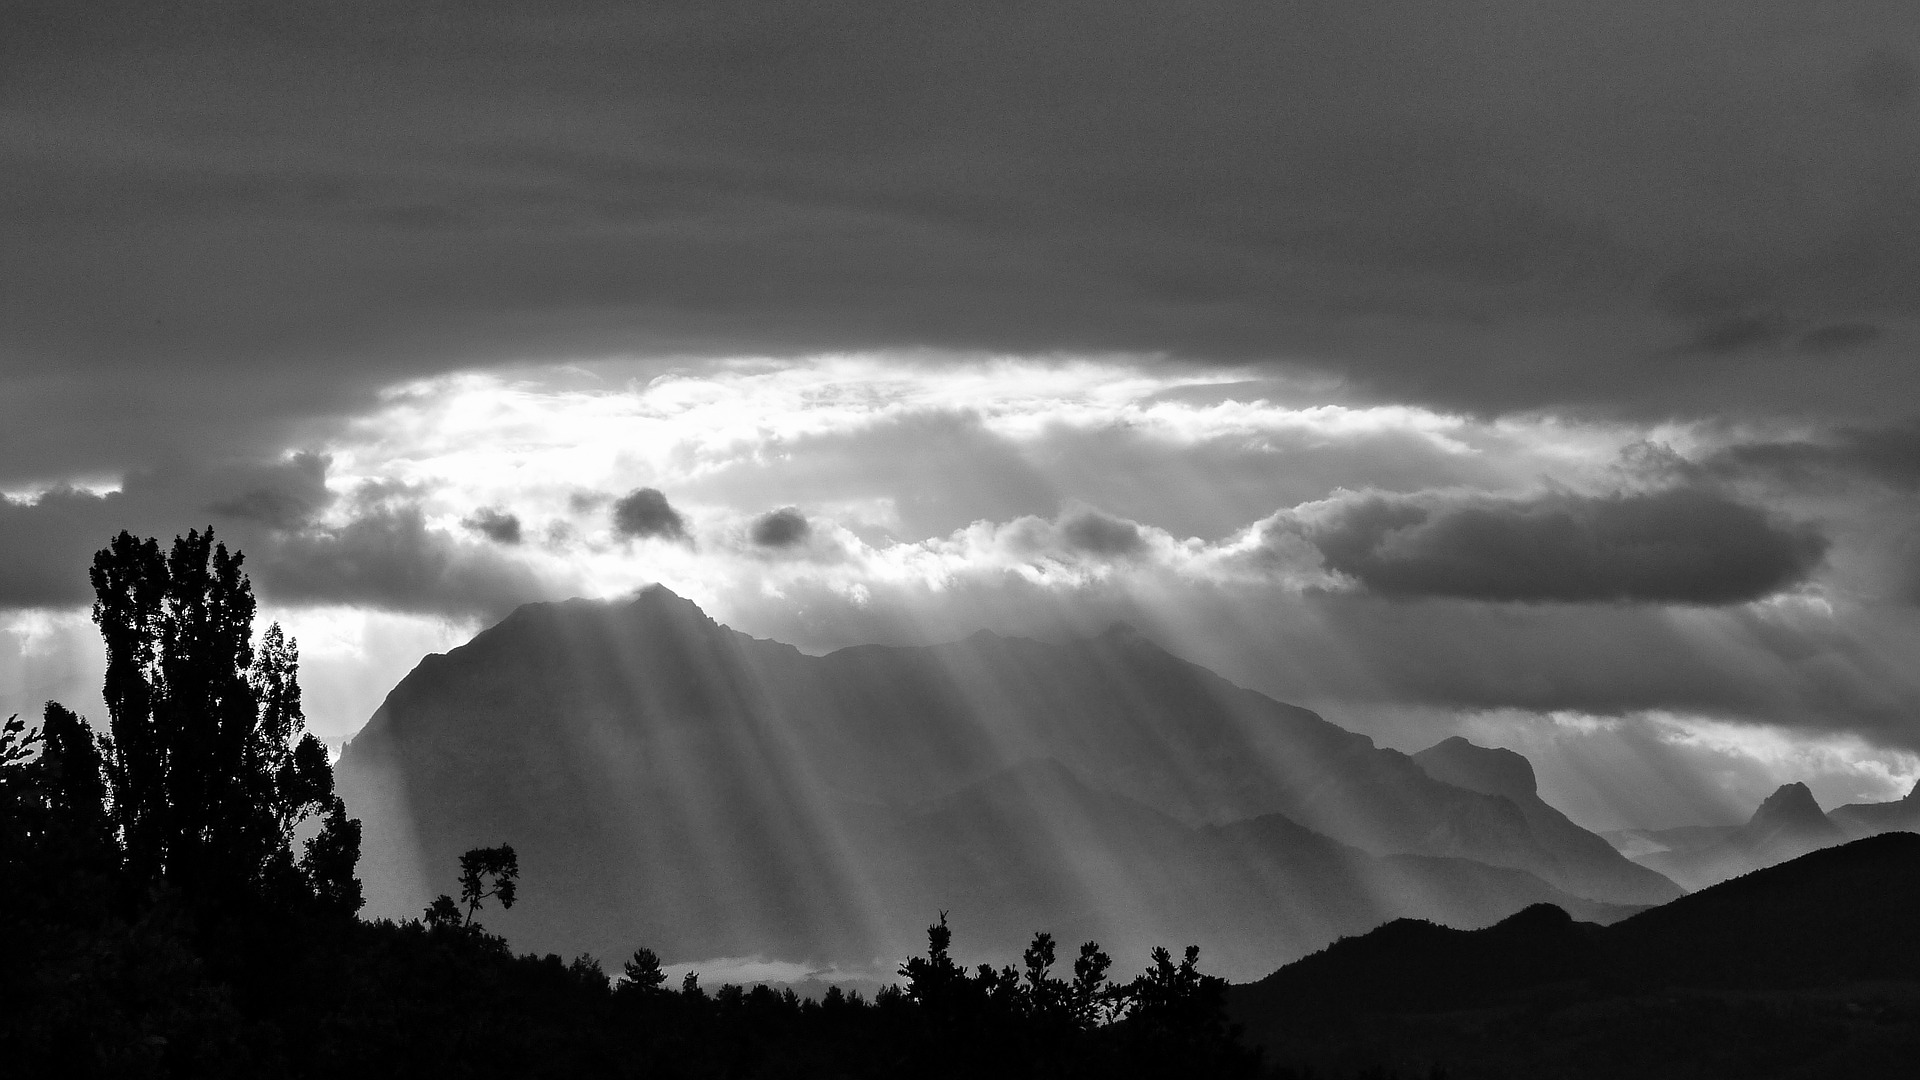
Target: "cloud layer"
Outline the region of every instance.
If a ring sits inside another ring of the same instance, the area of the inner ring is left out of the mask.
[[[1789,0],[1554,7],[1502,0],[1443,10],[1410,0],[1336,4],[922,4],[908,20],[883,7],[712,3],[673,12],[586,1],[526,10],[354,3],[316,14],[186,3],[157,21],[131,5],[26,3],[11,18],[0,126],[11,152],[0,206],[0,349],[10,381],[0,405],[0,484],[45,483],[220,446],[275,453],[300,429],[362,410],[392,382],[477,366],[590,358],[778,355],[877,349],[1156,355],[1315,370],[1374,397],[1483,412],[1562,406],[1636,412],[1888,412],[1911,398],[1920,243],[1920,104],[1913,91],[1920,13],[1903,0],[1850,0],[1834,11]]]
[[[734,626],[816,651],[859,643],[941,641],[985,628],[1047,637],[1100,632],[1118,618],[1237,680],[1409,749],[1502,716],[1507,743],[1558,757],[1562,783],[1602,744],[1529,743],[1517,717],[1574,716],[1609,729],[1611,769],[1635,754],[1669,762],[1675,791],[1619,811],[1654,816],[1728,811],[1765,779],[1820,761],[1831,790],[1880,791],[1906,775],[1920,713],[1920,616],[1905,590],[1914,495],[1870,439],[1836,429],[1576,420],[1548,415],[1485,418],[1402,405],[1332,403],[1317,389],[1245,369],[1195,369],[1114,358],[958,364],[846,356],[799,363],[756,361],[657,375],[622,367],[425,380],[396,386],[309,451],[128,472],[116,491],[56,486],[13,493],[0,508],[0,538],[16,556],[1,568],[0,671],[9,679],[0,707],[29,692],[85,703],[99,680],[84,614],[86,559],[118,528],[163,536],[210,523],[244,552],[265,606],[292,626],[312,660],[308,713],[330,734],[354,730],[413,655],[449,647],[522,600],[614,595],[661,580]],[[1730,732],[1840,751],[1753,759]],[[1718,732],[1711,748],[1675,748],[1701,731]]]

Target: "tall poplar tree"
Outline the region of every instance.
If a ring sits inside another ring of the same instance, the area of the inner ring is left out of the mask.
[[[361,885],[353,876],[361,829],[336,795],[324,746],[304,729],[296,647],[275,624],[253,645],[254,597],[239,554],[216,542],[210,528],[178,537],[164,556],[157,541],[121,533],[95,557],[91,577],[96,596],[93,613],[107,647],[104,693],[110,724],[102,746],[114,828],[128,881],[138,891],[166,883],[198,901],[224,902],[248,898],[284,903],[307,897],[347,914],[361,906]],[[311,817],[320,823],[297,861],[292,851],[296,830]]]

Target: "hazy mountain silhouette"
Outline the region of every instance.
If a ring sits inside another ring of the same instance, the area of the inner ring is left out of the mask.
[[[1887,802],[1847,804],[1823,814],[1806,785],[1795,783],[1781,786],[1764,801],[1748,822],[1738,825],[1615,830],[1600,835],[1635,862],[1657,870],[1691,889],[1698,889],[1844,841],[1892,831],[1920,832],[1920,783],[1903,798]]]
[[[1880,803],[1860,803],[1844,805],[1830,812],[1829,817],[1839,826],[1855,836],[1871,835],[1889,831],[1920,831],[1920,782],[1916,784],[1903,799]]]
[[[966,913],[984,940],[1017,941],[1029,926],[1052,926],[1064,940],[1098,939],[1130,954],[1167,940],[1198,942],[1220,970],[1260,970],[1255,958],[1297,955],[1314,945],[1412,913],[1458,926],[1484,926],[1529,903],[1554,901],[1599,921],[1614,921],[1637,910],[1572,897],[1527,873],[1444,856],[1375,856],[1320,835],[1278,814],[1198,830],[1130,799],[1092,789],[1056,760],[1020,764],[870,829],[860,838],[886,894],[906,912],[947,908]]]
[[[367,827],[363,871],[373,912],[412,913],[432,895],[460,850],[506,839],[521,853],[522,902],[498,928],[547,949],[614,952],[645,940],[678,959],[764,953],[814,959],[895,956],[915,945],[931,912],[950,907],[973,939],[1019,943],[1036,928],[1129,949],[1134,941],[1198,941],[1217,957],[1269,963],[1402,913],[1480,926],[1535,901],[1555,900],[1600,919],[1624,913],[1579,897],[1631,904],[1662,902],[1680,891],[1529,797],[1475,790],[1435,778],[1415,760],[1174,657],[1127,627],[1061,645],[981,634],[926,648],[862,646],[818,657],[725,628],[658,586],[627,602],[529,604],[452,653],[428,657],[398,685],[339,762],[340,787]]]
[[[1636,861],[1654,869],[1690,889],[1699,889],[1848,840],[1851,836],[1822,811],[1805,783],[1788,783],[1769,795],[1746,823],[1736,826],[1654,831],[1644,834],[1664,847],[1636,857]]]
[[[1232,1015],[1280,1061],[1305,1062],[1336,1076],[1370,1065],[1423,1071],[1436,1062],[1463,1076],[1895,1075],[1909,1068],[1920,1034],[1920,921],[1912,917],[1912,898],[1920,893],[1920,836],[1895,832],[1819,851],[1730,881],[1605,927],[1577,922],[1550,906],[1532,907],[1491,928],[1466,932],[1404,919],[1334,945],[1229,993]],[[1804,817],[1791,792],[1782,813]]]
[[[1412,756],[1414,761],[1431,777],[1448,784],[1509,801],[1519,810],[1531,833],[1558,862],[1558,874],[1544,876],[1576,895],[1595,897],[1649,896],[1648,879],[1639,866],[1625,860],[1605,839],[1581,827],[1539,797],[1532,764],[1523,756],[1511,750],[1480,747],[1456,735]]]

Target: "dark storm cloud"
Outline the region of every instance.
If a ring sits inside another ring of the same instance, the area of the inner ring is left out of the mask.
[[[252,521],[280,530],[297,529],[308,524],[334,501],[335,497],[326,485],[326,475],[331,462],[327,456],[309,452],[297,454],[288,460],[245,470],[234,479],[248,484],[238,494],[216,500],[206,508],[217,517]]]
[[[105,546],[118,529],[126,499],[119,492],[102,496],[70,489],[57,489],[42,494],[30,503],[0,499],[0,579],[0,609],[72,606],[92,601],[87,574],[93,552]]]
[[[749,530],[750,539],[758,546],[772,548],[789,548],[804,543],[811,533],[811,527],[805,516],[795,509],[790,507],[769,512],[755,519]]]
[[[483,508],[462,521],[462,525],[485,536],[496,543],[508,546],[519,545],[523,539],[520,519],[516,515],[493,508]]]
[[[217,5],[13,4],[0,64],[0,125],[10,151],[0,182],[0,483],[119,471],[152,455],[284,446],[286,423],[359,410],[378,386],[459,366],[654,352],[703,355],[913,346],[1017,351],[1128,350],[1202,359],[1311,361],[1371,391],[1487,410],[1568,403],[1651,410],[1874,408],[1914,386],[1909,364],[1920,266],[1920,155],[1913,75],[1920,11],[1908,2],[1638,1],[1574,8],[1495,0],[1465,7],[1404,0],[1331,4],[768,5]],[[1821,327],[1866,326],[1813,382],[1794,340],[1833,345]],[[1677,297],[1674,277],[1719,275],[1745,267],[1754,280]]]
[[[1851,731],[1883,744],[1920,748],[1920,732],[1911,721],[1920,702],[1920,684],[1900,660],[1911,631],[1866,622],[1844,625],[1820,616],[1801,618],[1734,608],[1702,613],[1702,622],[1675,619],[1670,611],[1643,605],[1578,610],[1562,606],[1499,607],[1440,604],[1409,605],[1357,594],[1325,594],[1315,599],[1324,645],[1302,641],[1304,660],[1332,671],[1358,664],[1352,696],[1459,710],[1513,709],[1542,714],[1563,711],[1610,717],[1657,711],[1777,724],[1801,729]]]
[[[1781,524],[1760,510],[1708,491],[1681,488],[1657,492],[1593,497],[1553,494],[1527,499],[1373,495],[1343,500],[1299,529],[1331,569],[1351,576],[1371,591],[1389,597],[1445,597],[1491,601],[1721,605],[1757,599],[1801,583],[1820,564],[1828,542],[1809,526]]]
[[[26,501],[0,499],[0,610],[84,606],[93,599],[87,573],[94,554],[122,530],[167,540],[192,528],[213,528],[218,540],[242,552],[257,594],[267,603],[351,605],[392,611],[460,615],[500,615],[525,600],[549,598],[553,590],[522,565],[427,526],[418,502],[419,493],[405,485],[366,483],[349,496],[341,524],[316,522],[318,512],[339,500],[325,487],[326,457],[301,455],[286,460],[195,470],[168,469],[132,474],[122,490],[101,495],[69,488],[55,488]]]
[[[343,604],[396,611],[501,617],[523,602],[551,598],[551,591],[526,568],[483,549],[469,549],[444,532],[428,528],[418,507],[377,508],[340,527],[290,535],[261,549],[249,549],[248,566],[260,595],[279,603]]]
[[[1069,545],[1080,551],[1103,556],[1125,556],[1140,553],[1146,546],[1138,525],[1089,510],[1072,514],[1064,518],[1059,525],[1060,534]]]
[[[1707,456],[1701,466],[1712,474],[1734,477],[1760,473],[1792,483],[1827,482],[1866,479],[1906,491],[1920,487],[1920,417],[1886,425],[1841,427],[1807,439],[1735,444]]]
[[[612,521],[616,534],[628,538],[651,538],[682,539],[686,537],[685,521],[658,489],[640,488],[613,502]]]

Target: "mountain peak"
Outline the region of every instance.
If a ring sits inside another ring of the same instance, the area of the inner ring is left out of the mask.
[[[1807,827],[1822,829],[1831,828],[1831,823],[1804,782],[1793,782],[1780,786],[1761,803],[1748,823],[1749,827],[1759,827],[1769,829]]]
[[[1411,756],[1418,766],[1436,780],[1479,793],[1502,796],[1518,801],[1537,796],[1537,779],[1530,761],[1522,755],[1511,750],[1479,746],[1460,736],[1453,736]]]
[[[650,603],[661,604],[668,603],[693,604],[663,584],[655,583],[640,588],[634,595],[634,603]]]
[[[656,583],[644,587],[637,592],[627,606],[629,610],[640,614],[692,620],[701,623],[716,623],[698,604],[676,593],[664,585]]]

